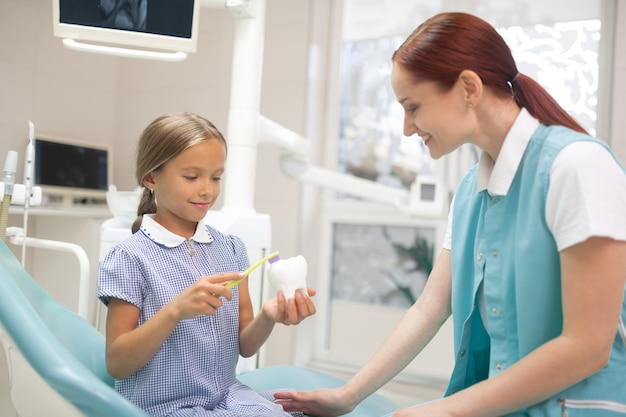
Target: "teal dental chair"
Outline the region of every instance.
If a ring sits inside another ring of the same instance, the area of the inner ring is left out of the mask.
[[[95,417],[147,417],[146,413],[118,394],[113,388],[113,379],[106,371],[104,359],[105,340],[103,335],[89,323],[51,298],[28,274],[4,243],[0,240],[0,340],[6,354],[12,403],[21,417],[59,416],[68,417],[82,416]],[[343,380],[310,369],[290,366],[278,366],[259,369],[243,373],[239,377],[242,381],[258,391],[287,388],[301,390],[340,386]],[[347,416],[356,417],[379,417],[390,413],[397,408],[395,404],[381,395],[373,394]]]
[[[118,394],[113,388],[114,381],[105,368],[104,355],[105,343],[103,335],[88,322],[51,298],[28,274],[4,242],[0,242],[0,335],[6,356],[9,375],[10,394],[13,404],[20,416],[29,417],[48,415],[108,417],[149,417],[146,413]]]

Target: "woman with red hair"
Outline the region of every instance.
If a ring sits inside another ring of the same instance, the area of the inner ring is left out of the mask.
[[[626,273],[626,176],[623,166],[605,143],[590,136],[537,82],[519,72],[506,42],[489,23],[466,13],[441,13],[422,23],[393,54],[392,87],[405,112],[404,134],[418,134],[436,159],[469,142],[483,150],[479,161],[459,183],[451,208],[445,242],[424,290],[417,302],[408,310],[380,349],[356,375],[340,388],[276,394],[285,409],[318,416],[335,416],[347,413],[401,371],[418,354],[452,313],[455,337],[455,366],[443,399],[396,411],[393,416],[561,416],[612,417],[626,414],[626,308],[624,300]]]

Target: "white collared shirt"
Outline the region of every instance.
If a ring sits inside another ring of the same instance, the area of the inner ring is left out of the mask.
[[[592,236],[603,236],[626,241],[626,179],[626,175],[610,153],[601,145],[591,142],[575,142],[565,147],[556,157],[550,172],[550,185],[548,191],[546,205],[546,221],[555,238],[559,251],[581,242]],[[487,190],[490,195],[506,195],[511,185],[529,141],[539,122],[528,113],[526,109],[522,109],[506,137],[496,162],[484,150],[478,162],[477,185],[477,192]],[[450,211],[447,231],[444,241],[443,248],[451,250],[452,209],[454,199]]]
[[[156,242],[170,248],[178,246],[187,240],[183,237],[178,235],[170,231],[154,220],[155,214],[145,214],[142,219],[142,222],[140,227],[147,237]],[[213,241],[212,236],[207,231],[204,221],[200,220],[197,225],[195,233],[190,239],[200,243],[209,243]]]

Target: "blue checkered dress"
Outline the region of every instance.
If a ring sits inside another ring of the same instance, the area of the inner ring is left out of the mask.
[[[232,300],[225,302],[215,315],[181,321],[148,364],[126,379],[116,381],[116,390],[152,416],[289,416],[281,407],[273,403],[271,393],[257,393],[237,380],[235,370],[239,356],[238,337],[238,293],[235,287]],[[101,263],[98,284],[98,298],[106,305],[111,297],[127,301],[140,309],[139,325],[143,324],[175,296],[201,276],[223,272],[244,271],[249,263],[244,243],[237,237],[226,235],[200,222],[194,235],[189,241],[168,231],[146,214],[139,232],[110,249]]]

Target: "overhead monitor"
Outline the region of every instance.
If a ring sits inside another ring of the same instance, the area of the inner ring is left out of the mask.
[[[106,48],[129,48],[154,52],[191,53],[196,51],[197,41],[200,0],[53,0],[53,35],[73,41],[91,43]]]

